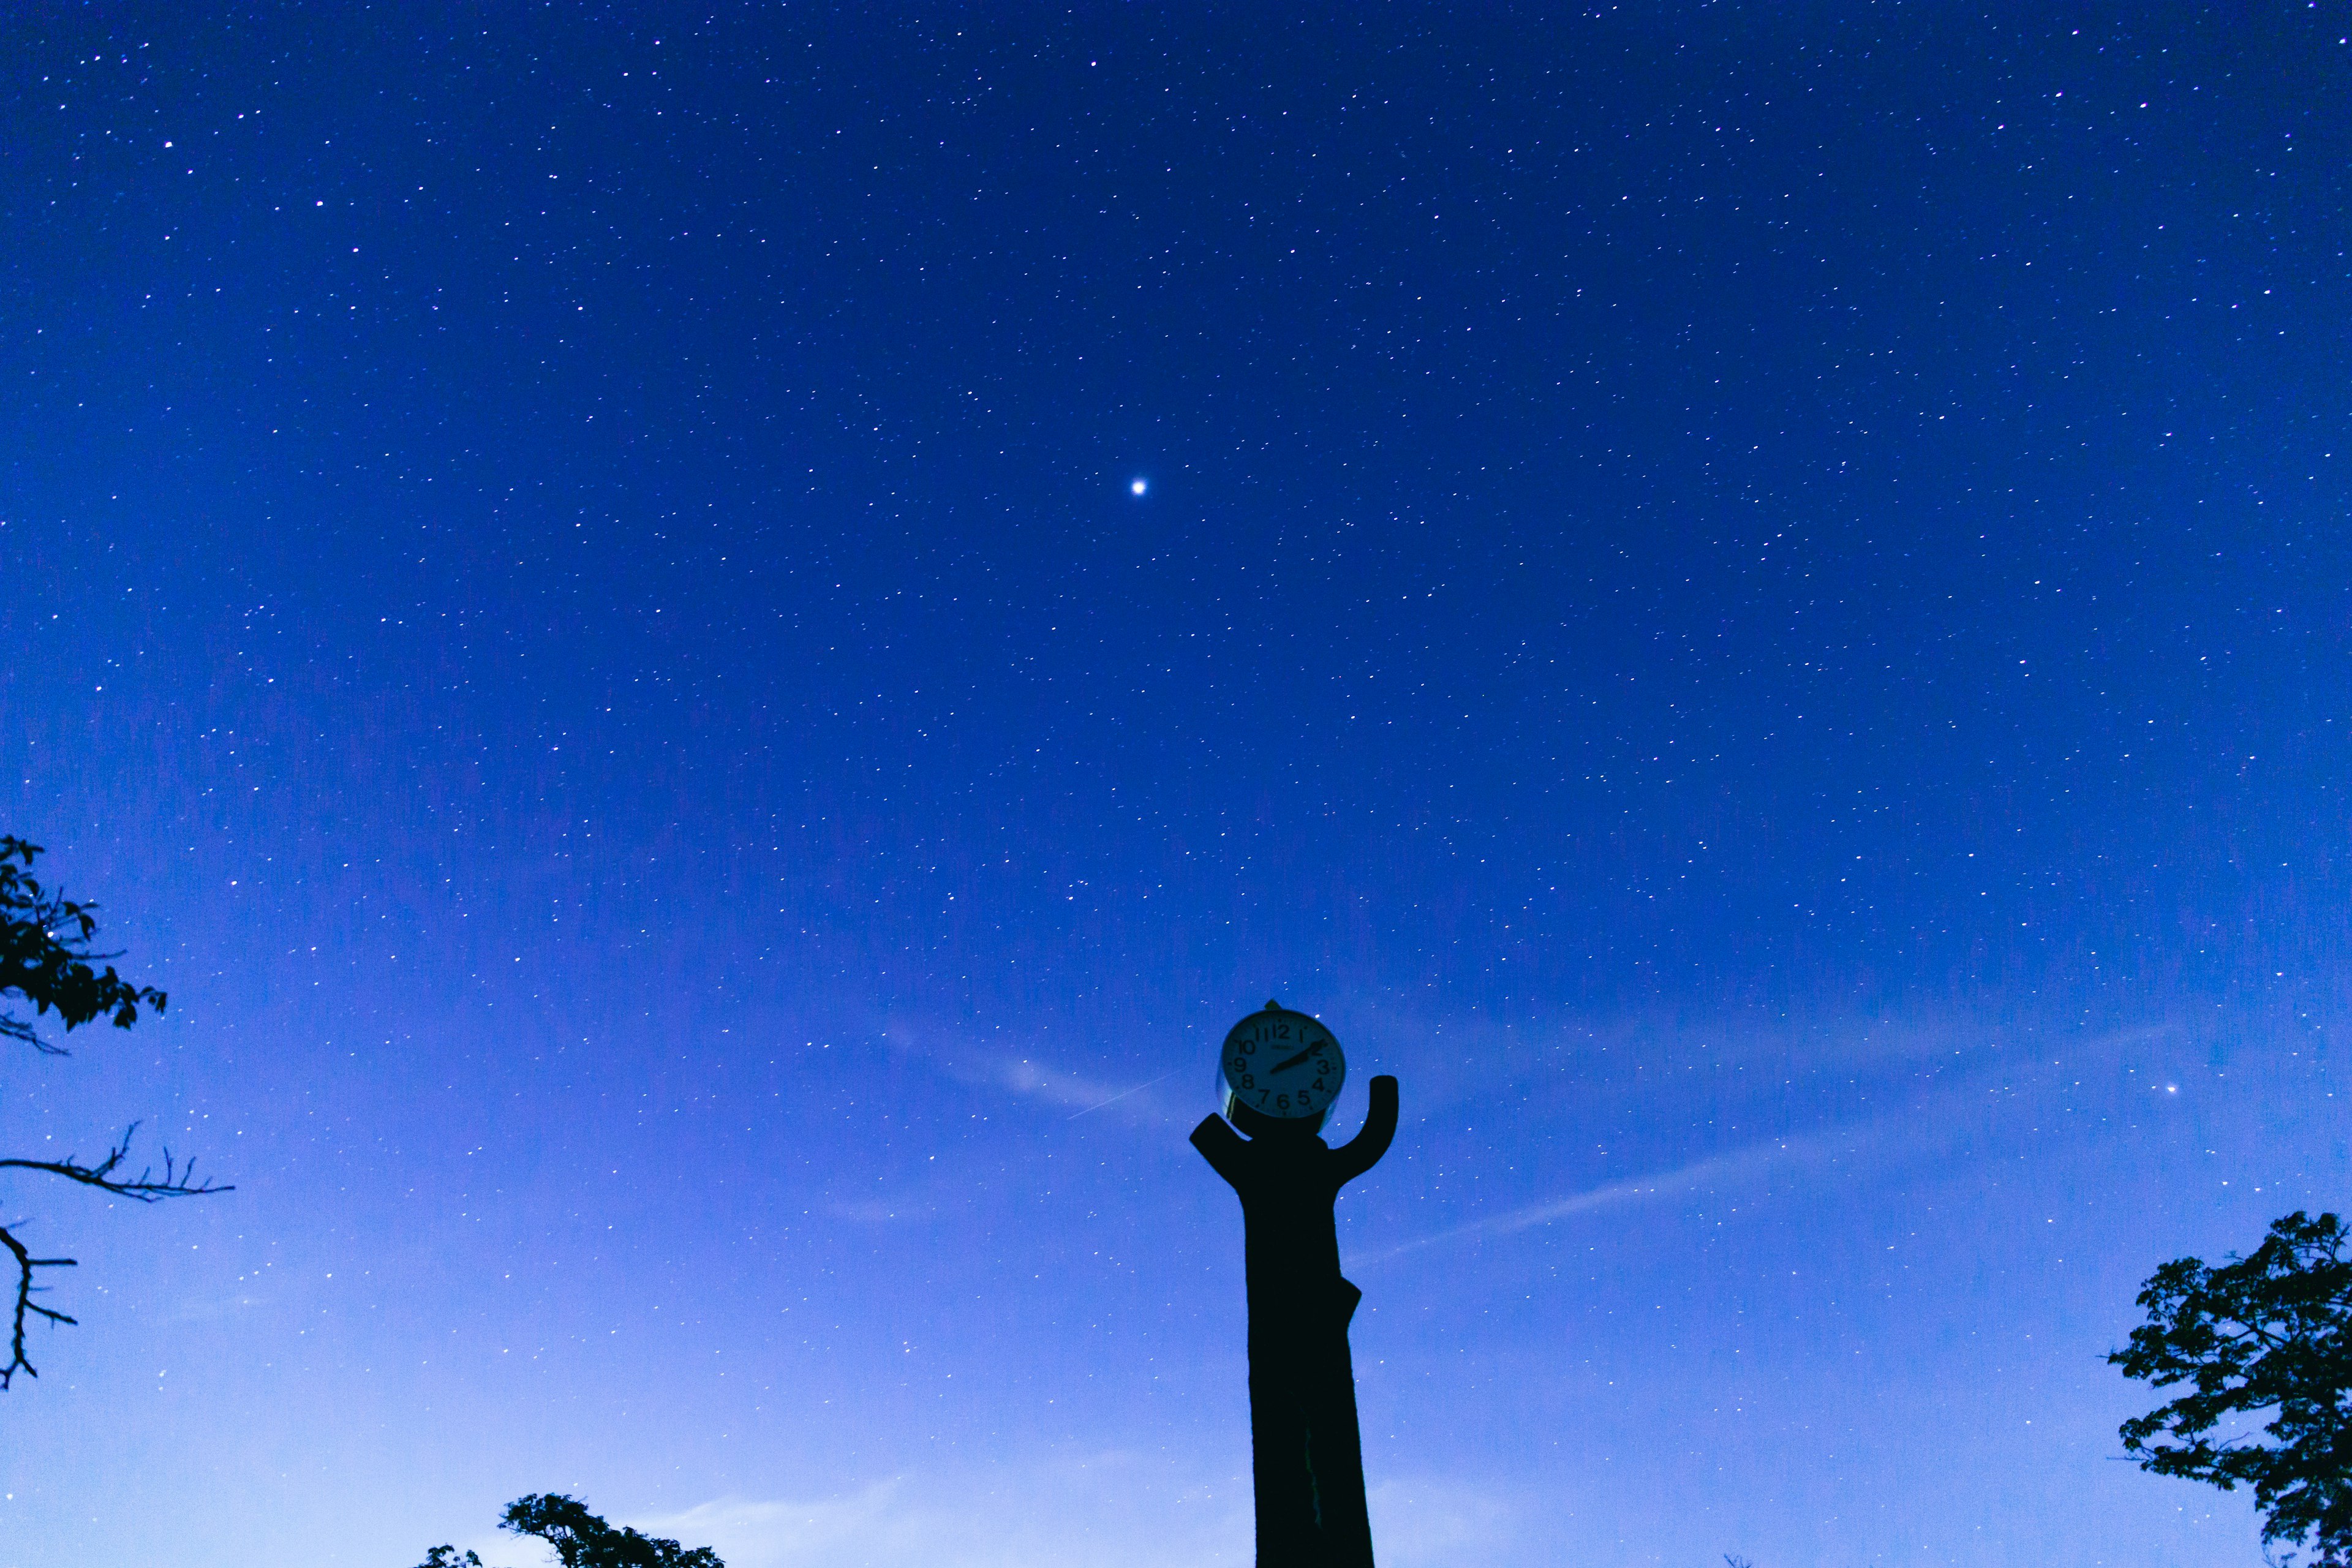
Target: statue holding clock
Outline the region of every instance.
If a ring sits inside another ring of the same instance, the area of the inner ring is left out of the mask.
[[[1333,1150],[1318,1134],[1345,1080],[1346,1061],[1337,1040],[1318,1020],[1271,1002],[1228,1032],[1219,1064],[1223,1115],[1210,1115],[1192,1131],[1191,1142],[1239,1196],[1244,1213],[1253,1461],[1259,1568],[1371,1568],[1372,1557],[1348,1329],[1361,1292],[1341,1275],[1333,1208],[1341,1186],[1371,1167],[1391,1145],[1398,1117],[1397,1079],[1385,1075],[1371,1079],[1368,1119],[1356,1138]]]

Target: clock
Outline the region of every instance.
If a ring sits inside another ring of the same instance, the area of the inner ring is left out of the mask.
[[[1318,1119],[1330,1109],[1345,1079],[1345,1060],[1338,1041],[1318,1020],[1270,1001],[1264,1010],[1249,1015],[1234,1026],[1224,1040],[1221,1063],[1223,1108],[1229,1116],[1236,1104],[1266,1117],[1281,1120]]]

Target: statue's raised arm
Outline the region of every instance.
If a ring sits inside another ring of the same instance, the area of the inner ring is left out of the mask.
[[[1205,1118],[1191,1133],[1190,1141],[1220,1176],[1239,1191],[1244,1184],[1244,1162],[1246,1158],[1244,1142],[1223,1118],[1213,1114]]]
[[[1393,1075],[1374,1076],[1370,1084],[1370,1108],[1365,1124],[1357,1136],[1333,1152],[1339,1184],[1343,1184],[1368,1171],[1387,1152],[1397,1130],[1399,1116],[1399,1083]]]

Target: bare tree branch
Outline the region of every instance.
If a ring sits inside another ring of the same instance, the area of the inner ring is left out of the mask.
[[[23,1169],[52,1174],[148,1204],[171,1197],[206,1194],[235,1190],[232,1185],[198,1184],[194,1173],[194,1162],[177,1163],[166,1145],[164,1171],[159,1178],[151,1166],[142,1168],[136,1178],[117,1177],[114,1173],[122,1166],[139,1124],[133,1121],[120,1142],[111,1147],[105,1157],[94,1165],[85,1165],[71,1154],[62,1161],[41,1161],[18,1158],[0,1158],[0,1169]]]
[[[38,1373],[25,1355],[28,1322],[36,1316],[58,1323],[75,1324],[76,1319],[32,1300],[36,1293],[35,1272],[38,1268],[77,1266],[73,1258],[35,1258],[16,1237],[5,1226],[0,1226],[0,1242],[13,1257],[18,1270],[8,1364],[0,1368],[0,1390],[8,1387],[17,1370],[37,1377]]]
[[[56,1176],[140,1203],[233,1191],[232,1185],[198,1182],[192,1161],[182,1164],[165,1148],[163,1171],[159,1175],[151,1165],[142,1167],[136,1176],[120,1175],[139,1123],[134,1122],[100,1161],[86,1164],[71,1154],[60,1161],[0,1158],[0,1170],[25,1170]],[[0,1242],[16,1261],[16,1276],[8,1362],[0,1367],[0,1391],[8,1388],[16,1372],[39,1375],[26,1355],[27,1327],[36,1317],[68,1326],[78,1321],[33,1300],[42,1289],[36,1283],[37,1269],[77,1266],[72,1258],[37,1258],[6,1226],[0,1226]]]

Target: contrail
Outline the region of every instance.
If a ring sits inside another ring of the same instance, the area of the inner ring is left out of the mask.
[[[1148,1082],[1137,1085],[1072,1114],[1066,1121],[1076,1119],[1156,1084],[1176,1074],[1181,1068],[1171,1070]]]
[[[1745,1182],[1782,1164],[1807,1164],[1866,1154],[1886,1129],[1886,1122],[1875,1121],[1858,1124],[1831,1136],[1776,1139],[1654,1174],[1612,1184],[1487,1217],[1392,1247],[1358,1260],[1360,1267],[1369,1267],[1427,1247],[1470,1237],[1506,1236],[1581,1213],[1688,1191],[1716,1182]]]

